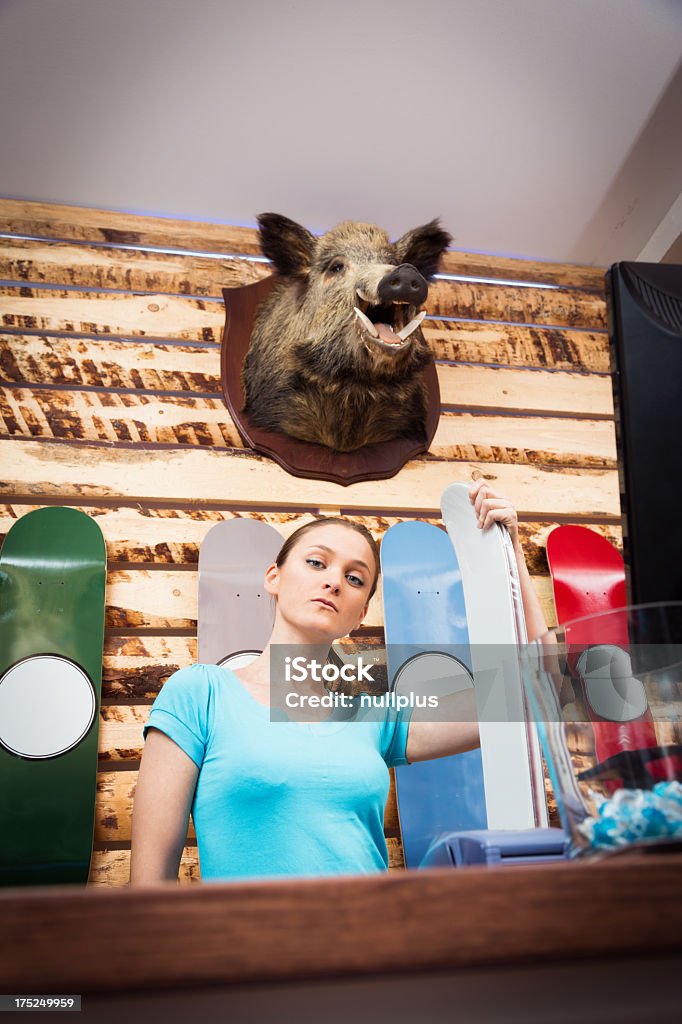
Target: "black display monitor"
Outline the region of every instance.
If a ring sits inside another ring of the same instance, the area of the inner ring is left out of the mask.
[[[620,261],[607,271],[607,298],[622,514],[624,521],[624,551],[628,580],[629,603],[682,600],[682,266]]]

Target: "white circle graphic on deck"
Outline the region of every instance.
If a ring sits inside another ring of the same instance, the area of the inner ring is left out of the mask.
[[[225,657],[218,662],[218,666],[234,670],[239,669],[246,666],[254,661],[263,652],[259,651],[243,651]]]
[[[417,655],[403,663],[395,676],[394,689],[397,693],[411,691],[415,694],[440,697],[446,697],[466,689],[473,689],[473,680],[471,674],[464,664],[453,656],[440,652],[425,652]]]
[[[586,648],[581,654],[576,666],[578,674],[584,684],[588,701],[593,711],[603,718],[615,722],[626,722],[642,717],[648,708],[647,696],[643,685],[639,679],[633,677],[631,661],[628,652],[617,646],[603,644]]]
[[[88,732],[96,714],[96,695],[92,684],[86,673],[74,663],[58,655],[39,655],[24,660],[11,667],[0,679],[0,744],[11,753],[28,759],[42,759],[55,757],[75,748]]]

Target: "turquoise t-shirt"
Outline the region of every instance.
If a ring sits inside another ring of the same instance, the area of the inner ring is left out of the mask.
[[[384,810],[389,788],[388,767],[408,763],[405,756],[409,721],[407,715],[388,710],[380,714],[358,712],[356,718],[308,723],[270,721],[270,709],[256,701],[230,669],[200,664],[174,673],[166,682],[152,708],[144,733],[153,726],[173,739],[200,769],[192,809],[199,850],[202,880],[215,880],[275,876],[312,876],[367,873],[387,870],[388,857],[383,828]]]

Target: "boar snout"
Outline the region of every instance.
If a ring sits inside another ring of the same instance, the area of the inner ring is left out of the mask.
[[[385,275],[378,284],[378,296],[382,303],[394,303],[399,302],[411,304],[418,307],[425,301],[428,293],[428,284],[421,274],[410,264],[405,263],[399,266],[394,270]]]

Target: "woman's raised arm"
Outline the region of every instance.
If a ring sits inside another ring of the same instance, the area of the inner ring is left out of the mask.
[[[181,856],[187,833],[189,816],[199,771],[193,760],[166,734],[150,727],[143,752],[135,795],[132,825],[132,844],[130,884],[135,885],[177,879]]]
[[[479,527],[485,530],[490,528],[495,521],[506,526],[510,534],[518,569],[522,600],[526,622],[528,641],[532,642],[546,633],[548,629],[540,603],[528,571],[519,535],[517,511],[509,498],[499,496],[486,482],[482,477],[471,483],[469,494],[478,520]]]
[[[417,709],[410,720],[406,750],[407,762],[427,760],[471,750],[480,744],[478,729],[475,697],[473,689],[466,689],[438,702],[444,717],[442,721],[422,721],[431,714]],[[529,642],[547,633],[547,628],[541,606],[527,568],[519,536],[517,512],[510,499],[498,495],[481,477],[470,485],[469,495],[479,527],[484,530],[490,529],[495,521],[507,526],[511,537],[518,569],[521,592]]]

